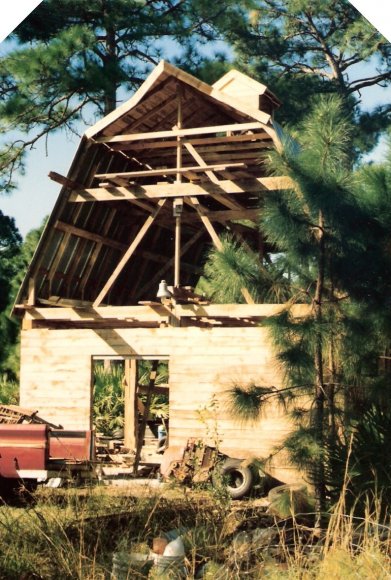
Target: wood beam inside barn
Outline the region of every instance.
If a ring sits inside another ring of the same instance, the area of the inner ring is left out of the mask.
[[[126,142],[144,140],[163,139],[173,137],[184,137],[193,135],[197,135],[245,131],[264,129],[264,125],[259,122],[250,122],[248,123],[238,123],[214,126],[190,128],[182,128],[184,129],[174,128],[169,131],[160,131],[144,133],[125,134],[108,137],[100,137],[93,140],[97,143],[122,143]]]
[[[251,147],[251,142],[256,143],[256,146],[261,149],[270,147],[270,143],[265,142],[265,140],[270,140],[270,136],[266,133],[262,132],[253,132],[245,134],[198,138],[182,139],[183,144],[190,144],[196,146],[213,146],[217,151],[219,145],[229,145],[248,142]],[[165,141],[149,142],[132,142],[127,146],[121,142],[120,146],[113,144],[112,146],[114,150],[118,149],[123,150],[131,149],[135,151],[140,151],[152,149],[170,149],[176,147],[176,140],[163,140]]]
[[[128,246],[124,243],[118,242],[106,236],[97,234],[64,222],[57,220],[54,225],[54,228],[60,231],[80,237],[94,242],[100,244],[106,245],[114,249],[118,250],[122,252],[126,250]]]
[[[236,181],[228,180],[220,180],[218,184],[208,183],[197,184],[193,183],[183,183],[179,186],[178,184],[167,182],[149,185],[145,185],[133,184],[126,187],[106,187],[78,189],[74,190],[70,196],[69,201],[78,203],[96,201],[116,201],[132,199],[157,199],[161,198],[194,196],[216,194],[241,194],[254,192],[271,191],[292,187],[292,181],[287,177],[263,177]]]
[[[116,173],[110,173],[96,174],[95,177],[99,179],[132,178],[147,177],[184,174],[189,172],[196,173],[211,171],[222,171],[226,169],[233,168],[245,167],[245,163],[227,163],[223,164],[219,164],[202,166],[178,167],[170,168],[152,169],[141,171],[136,171]]]
[[[23,305],[16,305],[16,309],[25,311],[25,317],[30,320],[53,321],[93,322],[97,320],[134,321],[159,321],[172,315],[172,309],[159,303],[152,303],[147,305],[129,306],[77,307],[79,308],[34,307]],[[282,304],[211,304],[207,305],[185,304],[174,306],[175,315],[179,318],[241,318],[245,319],[252,318],[261,319],[276,315],[280,313],[290,305]],[[311,306],[306,304],[297,304],[290,307],[293,316],[297,317],[308,316],[311,310]]]

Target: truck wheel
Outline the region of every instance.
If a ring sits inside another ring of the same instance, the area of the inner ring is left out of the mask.
[[[216,486],[222,483],[226,487],[229,494],[232,499],[238,499],[248,494],[253,486],[254,480],[254,476],[251,468],[241,465],[243,461],[236,459],[227,459],[216,470],[212,477],[212,483]]]

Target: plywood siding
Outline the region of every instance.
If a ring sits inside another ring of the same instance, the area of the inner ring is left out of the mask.
[[[278,387],[281,383],[281,373],[272,352],[266,329],[261,327],[243,328],[178,328],[169,327],[152,329],[118,329],[102,330],[80,329],[35,329],[22,331],[21,406],[39,410],[42,416],[67,428],[85,429],[90,427],[91,386],[91,361],[93,356],[148,356],[169,358],[170,392],[170,445],[183,445],[189,437],[202,437],[212,442],[219,441],[221,448],[233,456],[269,456],[291,428],[288,418],[282,409],[272,404],[266,407],[260,420],[255,424],[245,424],[233,420],[227,409],[227,392],[234,384],[247,385],[252,382],[258,385]]]

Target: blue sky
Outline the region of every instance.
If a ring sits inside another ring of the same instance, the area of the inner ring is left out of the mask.
[[[40,226],[45,216],[51,212],[60,190],[60,186],[49,179],[48,174],[52,170],[63,175],[67,175],[70,166],[78,145],[79,139],[74,135],[71,141],[63,131],[50,137],[46,146],[44,141],[38,142],[35,149],[28,153],[25,175],[16,179],[18,187],[12,194],[0,197],[0,208],[4,214],[13,217],[20,232],[24,237],[32,229]]]

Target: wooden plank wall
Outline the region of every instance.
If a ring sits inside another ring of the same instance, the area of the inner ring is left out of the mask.
[[[223,328],[182,328],[169,327],[152,329],[106,329],[102,330],[80,329],[35,329],[22,331],[21,358],[21,406],[37,410],[44,418],[70,429],[88,429],[90,425],[91,385],[91,361],[93,356],[138,356],[169,357],[170,407],[170,445],[183,445],[189,437],[203,437],[213,443],[215,439],[219,439],[221,449],[233,456],[268,456],[291,428],[288,418],[282,409],[272,404],[265,408],[261,420],[254,424],[245,424],[232,420],[226,406],[226,391],[236,383],[246,385],[252,382],[258,385],[277,386],[281,385],[281,373],[273,356],[266,329],[261,327]]]

